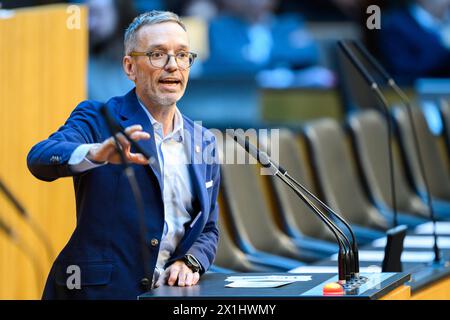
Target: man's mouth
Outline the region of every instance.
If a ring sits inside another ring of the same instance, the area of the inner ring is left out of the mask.
[[[164,78],[159,80],[159,83],[162,84],[170,86],[174,86],[182,83],[181,82],[179,79],[173,78]]]

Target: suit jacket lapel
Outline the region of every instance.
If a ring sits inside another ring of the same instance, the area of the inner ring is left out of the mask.
[[[163,190],[163,183],[155,140],[154,130],[147,115],[140,105],[136,95],[134,89],[125,96],[125,100],[120,112],[121,119],[120,123],[124,129],[125,128],[132,125],[139,124],[143,127],[143,131],[144,131],[150,134],[150,139],[146,140],[142,140],[137,142],[143,149],[149,152],[153,159],[154,160],[150,159],[150,165],[151,169],[157,178],[160,185],[161,190]]]

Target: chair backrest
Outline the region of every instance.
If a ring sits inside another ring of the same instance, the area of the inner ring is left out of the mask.
[[[226,206],[224,204],[223,195],[219,193],[219,223],[218,221],[220,235],[217,252],[215,259],[214,264],[218,266],[240,272],[258,272],[271,271],[270,268],[255,265],[249,261],[244,253],[236,244],[233,239],[231,228],[228,223],[230,223]]]
[[[417,108],[412,108],[411,112],[416,130],[420,152],[422,158],[426,176],[430,189],[431,194],[435,197],[447,200],[450,200],[450,179],[446,165],[438,145],[437,138],[432,135],[421,109]],[[398,107],[393,109],[393,114],[397,124],[402,150],[406,164],[409,170],[411,179],[417,191],[422,193],[425,192],[425,188],[419,165],[418,156],[414,143],[414,138],[411,124],[408,115],[408,110],[404,107]]]
[[[286,229],[290,228],[289,233],[302,235],[322,239],[335,239],[333,235],[324,224],[298,197],[292,190],[276,177],[269,178],[274,189],[278,204],[280,209],[279,213],[282,217]],[[308,167],[305,151],[302,147],[300,139],[294,133],[287,129],[281,129],[279,132],[278,148],[280,165],[287,170],[290,175],[305,187],[317,196],[317,193],[313,185],[311,173]]]
[[[369,201],[364,191],[358,176],[357,170],[352,155],[350,147],[346,139],[345,133],[341,126],[334,120],[330,119],[322,119],[310,123],[305,126],[304,133],[308,142],[314,170],[324,198],[329,205],[349,221],[350,223],[371,228],[383,229],[387,229],[387,222],[381,214]]]
[[[388,152],[388,129],[385,117],[381,114],[373,110],[356,112],[349,116],[347,122],[352,134],[352,141],[356,152],[360,167],[366,182],[367,188],[371,195],[374,202],[381,206],[391,208],[393,207],[391,186],[390,181],[390,173]],[[426,217],[430,216],[426,205],[414,191],[408,181],[401,158],[399,147],[394,136],[391,142],[393,154],[393,166],[396,195],[397,209],[404,212]]]
[[[230,159],[230,152],[235,160],[234,164],[229,164],[224,161],[221,166],[221,176],[224,198],[229,210],[230,216],[236,229],[237,241],[243,248],[248,247],[253,247],[261,251],[268,252],[277,255],[294,258],[298,257],[299,253],[298,249],[289,237],[283,233],[276,225],[267,200],[267,195],[261,182],[259,171],[260,167],[255,164],[242,164],[236,163],[236,159],[245,159],[247,156],[245,150],[233,141],[230,137],[226,136],[227,143],[218,138],[218,145],[221,144],[219,148],[223,151],[222,156],[222,160]]]

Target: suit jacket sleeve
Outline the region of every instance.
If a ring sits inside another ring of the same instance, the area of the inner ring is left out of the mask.
[[[100,118],[97,111],[99,106],[92,102],[86,101],[78,105],[72,113],[64,125],[56,132],[50,135],[49,138],[36,144],[30,151],[27,158],[27,165],[32,174],[39,179],[46,181],[52,181],[60,177],[71,176],[77,173],[72,172],[68,163],[71,156],[75,149],[82,144],[96,143],[100,142],[100,136],[98,132]]]

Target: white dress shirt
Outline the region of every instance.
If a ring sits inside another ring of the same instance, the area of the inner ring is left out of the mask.
[[[183,120],[180,111],[176,108],[174,119],[173,131],[164,137],[162,124],[156,121],[151,115],[145,107],[141,104],[150,120],[154,130],[155,140],[161,172],[163,179],[163,196],[165,216],[165,222],[163,234],[161,241],[157,264],[158,272],[164,270],[164,266],[174,251],[184,234],[184,224],[191,220],[192,203],[194,199],[192,181],[190,176],[188,167],[189,161],[187,150],[184,141]]]

